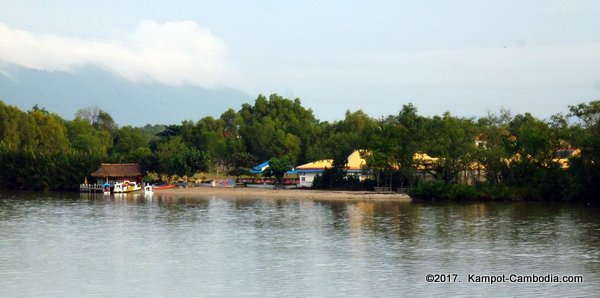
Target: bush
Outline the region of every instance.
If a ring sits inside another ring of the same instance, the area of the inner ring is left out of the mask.
[[[512,200],[515,198],[514,194],[514,190],[507,186],[506,185],[482,183],[475,186],[478,191],[479,199],[486,200]]]
[[[375,182],[371,180],[360,181],[360,176],[355,174],[346,174],[345,171],[338,170],[334,168],[324,170],[323,175],[317,174],[313,181],[313,188],[320,189],[328,189],[351,190],[372,190],[372,186]]]
[[[431,181],[428,181],[420,183],[414,187],[409,190],[409,195],[417,199],[428,200],[440,200],[445,199],[448,191],[448,186],[444,181],[440,180],[435,180]]]
[[[363,190],[372,190],[377,186],[377,182],[374,180],[370,178],[368,178],[366,179],[360,183]]]
[[[515,189],[502,185],[482,183],[474,186],[463,184],[449,184],[441,180],[435,180],[421,183],[409,190],[409,195],[417,199],[426,200],[446,200],[453,201],[476,200],[513,200],[515,197],[514,193]]]

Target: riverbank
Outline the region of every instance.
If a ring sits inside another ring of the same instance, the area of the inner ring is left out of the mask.
[[[394,193],[380,193],[364,191],[336,191],[303,189],[267,189],[245,188],[230,188],[208,187],[196,187],[194,188],[178,188],[154,190],[155,195],[176,196],[212,196],[236,198],[267,198],[290,199],[336,200],[351,201],[386,201],[409,202],[413,199],[406,194]]]

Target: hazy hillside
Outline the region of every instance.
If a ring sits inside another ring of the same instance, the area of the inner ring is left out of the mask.
[[[76,111],[80,108],[92,105],[97,105],[112,115],[117,123],[121,125],[133,125],[140,126],[149,123],[160,123],[167,124],[178,123],[185,119],[196,120],[208,115],[217,116],[229,108],[237,108],[243,103],[253,100],[253,97],[240,91],[232,89],[224,89],[210,90],[197,87],[173,87],[152,83],[143,83],[135,84],[115,77],[108,73],[98,69],[90,68],[79,70],[76,74],[63,72],[45,72],[16,67],[10,67],[8,71],[0,72],[0,99],[9,104],[15,105],[24,110],[29,110],[35,104],[57,113],[66,119],[71,119]]]

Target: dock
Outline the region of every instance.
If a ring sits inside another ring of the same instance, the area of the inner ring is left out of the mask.
[[[103,185],[101,184],[80,184],[80,192],[103,192]],[[111,184],[111,188],[113,187]]]

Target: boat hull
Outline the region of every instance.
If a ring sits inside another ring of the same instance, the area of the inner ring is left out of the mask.
[[[165,185],[163,186],[154,186],[152,187],[154,191],[155,190],[166,189],[174,188],[177,186],[175,185]]]

